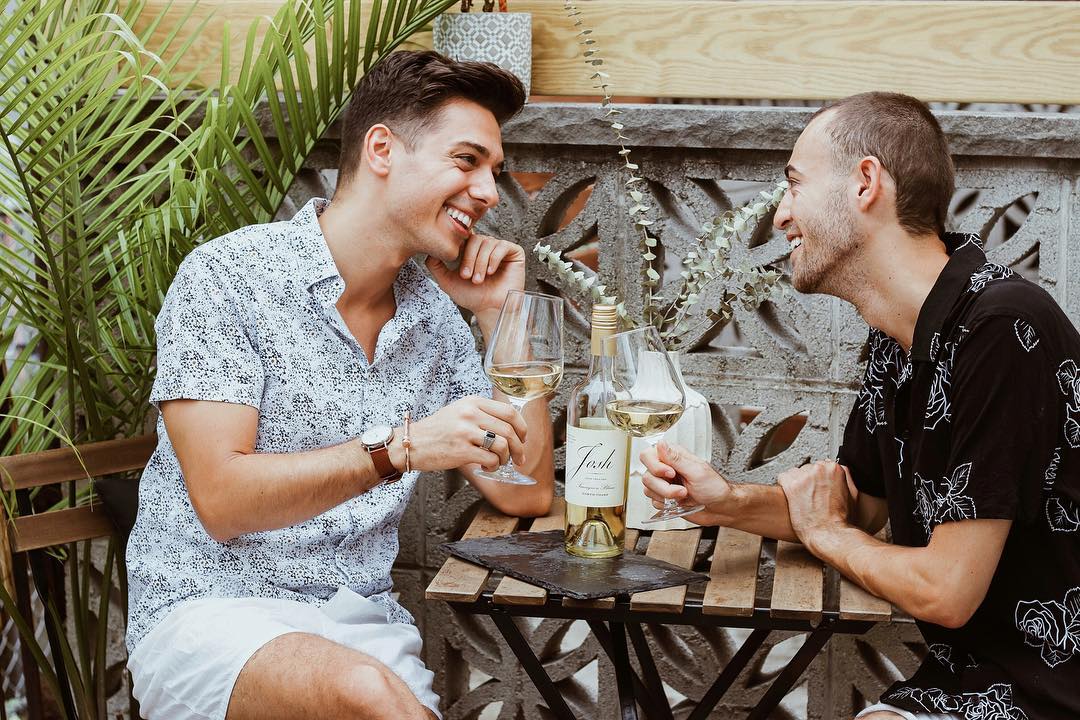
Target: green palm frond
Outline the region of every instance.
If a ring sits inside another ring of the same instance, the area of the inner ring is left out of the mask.
[[[194,83],[201,69],[177,71],[205,25],[186,1],[178,23],[169,5],[148,19],[144,0],[40,0],[18,4],[0,19],[0,281],[1,348],[6,358],[0,383],[0,443],[5,454],[43,450],[62,442],[85,442],[141,433],[147,423],[154,362],[154,320],[181,259],[197,244],[248,224],[272,220],[309,154],[345,106],[360,75],[447,9],[455,0],[301,0],[285,2],[265,28],[252,27],[245,41],[206,62],[221,63],[221,82],[209,89]],[[63,555],[72,574],[71,595],[80,601],[74,641],[51,647],[54,671],[44,675],[75,718],[103,718],[105,665],[101,624],[107,622],[107,603],[88,615],[87,554],[72,547]],[[29,328],[30,344],[17,348],[16,327]],[[71,487],[68,503],[82,502],[86,494]]]

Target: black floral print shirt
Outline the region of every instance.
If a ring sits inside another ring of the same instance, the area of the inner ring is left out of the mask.
[[[179,398],[246,404],[259,409],[256,453],[284,453],[309,450],[352,440],[373,424],[399,425],[405,408],[418,420],[465,396],[492,394],[470,330],[452,301],[412,260],[401,268],[393,288],[397,306],[394,317],[381,329],[371,363],[335,308],[345,285],[316,220],[326,201],[314,198],[289,221],[246,227],[197,247],[181,264],[156,321],[158,349],[156,376],[150,399],[155,404]],[[376,487],[307,521],[283,529],[247,534],[221,544],[208,535],[194,510],[162,417],[157,420],[158,445],[140,480],[138,517],[127,548],[131,608],[126,641],[131,650],[180,602],[206,597],[263,597],[322,604],[342,585],[382,605],[390,622],[410,622],[412,617],[391,595],[391,569],[398,552],[398,526],[420,474],[410,471],[397,483]]]
[[[967,720],[1070,719],[1080,718],[1080,334],[1048,293],[1002,266],[988,262],[976,235],[950,235],[945,238],[951,257],[919,313],[910,354],[906,355],[894,339],[871,327],[866,375],[848,421],[839,460],[849,467],[859,490],[887,500],[894,544],[924,547],[939,524],[981,518],[1013,520],[997,570],[983,602],[966,626],[956,629],[918,622],[931,652],[912,678],[889,687],[881,700],[913,712],[952,713]]]

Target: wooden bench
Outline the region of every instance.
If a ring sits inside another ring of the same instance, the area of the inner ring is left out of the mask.
[[[15,491],[19,515],[11,518],[6,507],[1,510],[5,531],[0,533],[0,573],[5,591],[15,600],[19,612],[32,628],[35,622],[30,586],[32,580],[43,602],[49,601],[50,584],[44,580],[48,568],[43,553],[50,548],[74,544],[113,535],[118,531],[99,498],[87,505],[35,512],[31,500],[32,491],[63,483],[75,483],[143,469],[156,445],[156,435],[144,435],[134,438],[92,443],[78,446],[0,458],[0,479],[6,492]],[[41,682],[35,660],[26,642],[20,642],[20,652],[26,688],[28,718],[38,720],[44,717]],[[51,644],[55,646],[56,639],[51,637]]]
[[[706,570],[711,578],[704,585],[675,587],[639,593],[628,598],[579,601],[550,594],[547,590],[450,556],[427,588],[426,599],[450,602],[457,610],[490,616],[556,716],[569,719],[575,717],[510,618],[516,616],[585,619],[614,664],[625,718],[637,702],[650,718],[670,716],[656,669],[639,626],[644,623],[754,628],[753,633],[725,667],[690,718],[706,718],[772,630],[797,630],[810,633],[805,642],[747,717],[767,718],[834,632],[863,633],[875,623],[893,620],[892,604],[871,595],[823,565],[799,544],[773,541],[728,528],[697,528],[651,532],[627,531],[626,549],[690,569]],[[549,514],[528,523],[482,506],[462,537],[496,536],[517,531],[542,531],[562,528],[563,499],[557,497]],[[643,677],[633,671],[625,649],[624,627],[633,644]],[[775,557],[772,585],[762,587],[763,564]]]

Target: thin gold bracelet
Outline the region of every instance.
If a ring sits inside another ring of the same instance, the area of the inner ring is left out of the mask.
[[[407,410],[404,414],[404,429],[402,441],[402,446],[405,451],[405,455],[406,467],[405,472],[411,472],[411,466],[410,449],[412,445],[409,433],[410,427],[411,413]]]

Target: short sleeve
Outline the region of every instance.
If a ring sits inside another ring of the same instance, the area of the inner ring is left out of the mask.
[[[475,339],[467,324],[454,308],[453,316],[448,324],[454,360],[449,383],[447,404],[468,396],[481,396],[490,398],[492,394],[492,386],[484,371],[480,354],[477,349]]]
[[[942,352],[955,352],[951,371],[938,378],[933,391],[942,389],[950,436],[946,474],[940,478],[917,478],[916,493],[932,527],[938,523],[966,519],[1031,519],[1035,514],[1041,490],[1042,472],[1054,452],[1057,436],[1056,412],[1058,397],[1054,370],[1049,362],[1047,344],[1040,341],[1037,328],[1017,317],[994,316],[977,322],[958,340],[954,351],[946,345]]]
[[[260,408],[263,389],[263,370],[260,358],[252,343],[248,330],[247,315],[237,298],[237,289],[214,259],[196,250],[182,263],[166,297],[155,324],[157,339],[157,372],[150,399],[155,406],[164,401],[175,399],[205,400],[243,404]]]
[[[873,340],[875,330],[871,330],[871,352],[862,386],[857,396],[847,421],[837,461],[850,469],[854,484],[859,491],[880,498],[886,498],[886,491],[877,439],[873,429],[869,426],[876,421],[878,410],[873,404],[885,402],[880,390],[875,383],[880,379],[875,372],[875,359],[873,355],[878,351]]]
[[[845,428],[843,443],[839,451],[837,461],[849,469],[854,483],[858,490],[878,498],[886,498],[886,491],[881,469],[880,457],[874,436],[868,432],[861,422],[861,414],[854,408]]]

